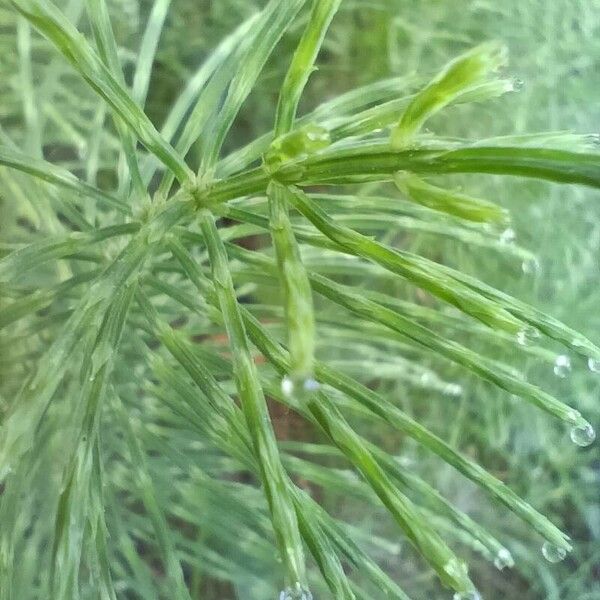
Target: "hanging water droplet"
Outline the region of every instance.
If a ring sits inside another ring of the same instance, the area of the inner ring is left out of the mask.
[[[512,556],[510,552],[505,548],[501,548],[496,555],[494,559],[494,565],[498,570],[502,570],[505,568],[512,568],[514,565],[514,561]]]
[[[282,378],[281,385],[281,389],[283,394],[288,398],[292,396],[294,389],[294,383],[292,379],[286,375]]]
[[[511,244],[515,242],[516,236],[514,229],[510,228],[506,228],[501,234],[499,239],[500,243],[505,244]]]
[[[565,355],[558,355],[555,360],[554,364],[553,369],[554,374],[558,377],[563,378],[567,377],[571,370],[571,362],[569,357]]]
[[[535,257],[530,257],[522,261],[521,267],[524,274],[533,274],[538,273],[541,269],[539,260]]]
[[[595,359],[591,357],[588,360],[588,368],[591,372],[596,373],[600,373],[600,359]]]
[[[592,425],[587,422],[583,420],[580,424],[576,425],[571,429],[570,433],[570,437],[573,443],[579,446],[584,447],[588,446],[594,442],[596,435]]]
[[[458,592],[453,595],[453,600],[481,600],[481,595],[475,590],[471,590],[466,592]]]
[[[558,547],[554,545],[549,542],[545,542],[542,547],[542,554],[546,560],[552,563],[557,563],[562,561],[566,557],[567,551],[563,548]]]
[[[293,587],[289,587],[284,590],[280,592],[279,600],[313,600],[313,596],[309,590],[305,589],[297,582]]]

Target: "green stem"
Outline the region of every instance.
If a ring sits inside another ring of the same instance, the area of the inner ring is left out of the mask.
[[[305,269],[301,259],[300,252],[290,221],[287,207],[290,194],[288,188],[273,180],[268,189],[270,216],[270,228],[278,266],[279,279],[282,285],[285,302],[285,311],[288,335],[288,342],[291,359],[292,376],[300,381],[312,376],[315,344],[315,322],[311,286]]]
[[[260,466],[261,477],[271,513],[274,531],[290,584],[306,585],[306,580],[303,550],[287,476],[281,462],[274,433],[256,368],[251,353],[231,277],[225,248],[210,212],[203,209],[200,213],[200,223],[210,257],[213,282],[232,351],[235,381],[246,421],[251,434],[255,454]]]
[[[329,151],[306,159],[283,165],[274,176],[282,183],[300,185],[334,183],[352,183],[366,177],[381,181],[389,180],[398,170],[424,174],[484,173],[498,175],[519,176],[568,184],[580,184],[600,189],[600,161],[598,154],[574,152],[542,148],[531,148],[508,146],[483,146],[447,149],[428,149],[424,148],[394,151],[388,144],[369,144],[342,150]],[[269,182],[269,175],[261,168],[255,168],[216,182],[210,189],[206,201],[212,203],[218,203],[253,194],[265,192]]]

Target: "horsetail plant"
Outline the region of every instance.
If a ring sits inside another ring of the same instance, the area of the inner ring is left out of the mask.
[[[355,340],[354,349],[381,360],[390,349],[413,372],[434,391],[437,377],[426,365],[452,364],[540,409],[568,427],[576,445],[592,444],[595,431],[577,410],[528,380],[522,372],[452,336],[457,331],[554,362],[545,340],[558,342],[600,372],[600,347],[553,317],[440,261],[399,247],[390,233],[396,226],[410,233],[426,232],[529,261],[531,252],[501,239],[510,217],[501,205],[428,181],[433,176],[467,173],[515,176],[600,188],[600,156],[585,136],[543,135],[470,140],[441,137],[422,129],[428,120],[451,104],[485,101],[511,91],[515,84],[497,73],[506,63],[507,50],[498,42],[479,45],[450,62],[429,83],[414,76],[381,81],[331,99],[298,118],[300,100],[341,0],[271,0],[232,32],[201,65],[158,128],[143,109],[152,84],[154,58],[171,11],[169,0],[154,1],[130,85],[106,0],[74,0],[63,13],[49,0],[11,0],[10,23],[15,32],[23,90],[23,123],[0,128],[0,176],[7,213],[0,265],[2,341],[11,351],[3,368],[0,450],[0,600],[51,598],[198,598],[205,578],[230,581],[244,598],[273,598],[275,584],[282,600],[311,599],[313,589],[336,598],[409,597],[356,537],[356,527],[320,504],[321,493],[342,493],[385,511],[444,586],[459,599],[479,598],[459,546],[470,546],[501,569],[515,564],[506,543],[448,500],[434,485],[371,439],[364,426],[390,427],[436,455],[543,537],[544,556],[554,561],[572,550],[568,536],[501,481],[405,411],[365,373],[350,373],[329,357],[339,335]],[[281,40],[300,16],[307,22],[282,84],[272,131],[229,153],[223,147],[245,101]],[[320,443],[297,442],[278,432],[274,416],[278,403],[314,429]],[[46,106],[72,85],[81,102],[57,129],[48,127]],[[41,83],[33,76],[35,49],[48,43],[56,49]],[[47,146],[67,147],[85,139],[87,152],[46,160]],[[366,544],[392,548],[396,534],[387,532]],[[76,27],[85,10],[93,41]]]

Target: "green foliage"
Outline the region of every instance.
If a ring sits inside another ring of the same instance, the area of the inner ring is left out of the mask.
[[[503,359],[497,348],[507,347],[562,368],[571,363],[556,360],[554,342],[600,371],[600,348],[591,340],[542,310],[451,265],[448,254],[404,247],[402,242],[428,235],[437,249],[449,241],[529,262],[534,255],[504,239],[509,212],[499,204],[449,187],[452,175],[515,176],[524,191],[532,180],[600,188],[600,154],[590,137],[559,133],[466,139],[422,130],[441,111],[502,96],[514,86],[494,73],[505,64],[505,47],[488,42],[462,54],[429,80],[410,75],[369,83],[296,115],[332,23],[356,9],[335,1],[271,0],[226,36],[186,80],[186,86],[158,128],[144,106],[152,93],[159,43],[177,29],[178,8],[164,0],[153,3],[135,59],[116,40],[122,7],[96,0],[69,3],[63,12],[49,0],[12,0],[2,41],[18,47],[20,100],[6,99],[7,126],[0,130],[0,175],[6,207],[0,263],[2,344],[9,350],[2,364],[0,462],[0,599],[271,597],[310,599],[313,593],[336,598],[409,597],[397,584],[395,539],[402,534],[422,559],[420,567],[464,599],[478,595],[467,567],[466,551],[473,550],[500,569],[515,565],[503,532],[493,532],[444,495],[439,484],[400,460],[379,435],[388,429],[441,460],[544,538],[546,556],[562,556],[573,549],[568,535],[476,459],[454,447],[386,388],[389,379],[452,396],[458,387],[440,379],[454,367],[537,408],[570,431],[575,444],[590,445],[595,433],[574,405],[560,400]],[[270,131],[229,152],[228,136],[262,84],[265,69],[275,70],[280,89]],[[364,531],[329,500],[342,496],[363,502],[387,527]],[[310,440],[278,431],[277,407],[308,430]],[[276,68],[279,51],[300,23],[304,26],[296,49]],[[84,7],[91,36],[79,21]],[[51,108],[63,98],[65,113]]]

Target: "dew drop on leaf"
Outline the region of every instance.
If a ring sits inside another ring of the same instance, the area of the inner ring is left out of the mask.
[[[293,393],[294,389],[294,383],[291,378],[286,375],[282,378],[281,385],[281,390],[285,397],[291,397]]]
[[[516,92],[521,91],[523,88],[525,84],[523,80],[519,78],[513,78],[512,81],[512,90]]]
[[[281,385],[281,390],[285,397],[290,398],[296,393],[298,393],[302,396],[304,394],[312,394],[320,389],[320,383],[313,378],[309,377],[299,379],[295,379],[287,375],[282,378]]]
[[[310,392],[314,392],[319,390],[320,388],[320,384],[314,379],[309,377],[304,380],[302,386],[305,391]]]
[[[313,600],[313,597],[310,591],[301,587],[300,583],[296,583],[295,586],[286,588],[280,592],[279,600]]]
[[[565,558],[567,553],[565,549],[558,547],[554,545],[549,542],[545,542],[542,547],[542,554],[546,560],[552,563],[556,563],[561,562]]]
[[[500,236],[499,241],[504,244],[511,244],[515,242],[516,236],[514,229],[510,228],[507,228],[502,232]]]
[[[600,359],[595,359],[590,357],[588,360],[588,367],[591,372],[596,373],[600,373]]]
[[[453,578],[458,579],[467,575],[467,566],[465,562],[460,560],[455,557],[447,562],[444,566],[444,571]]]
[[[443,393],[446,395],[456,397],[462,395],[463,389],[461,385],[452,383],[448,383],[450,384],[445,385],[443,389]]]
[[[535,274],[540,272],[541,268],[539,260],[535,257],[531,257],[526,259],[522,262],[521,266],[523,273],[528,274]]]
[[[584,447],[588,446],[594,442],[596,435],[592,425],[584,421],[579,424],[575,425],[570,431],[570,435],[572,442],[579,446]]]
[[[514,565],[514,561],[512,556],[510,552],[505,548],[501,548],[496,555],[494,559],[494,565],[498,570],[502,570],[505,568],[512,568]]]
[[[540,337],[539,331],[533,327],[526,327],[518,332],[516,336],[517,343],[522,346],[526,346],[530,344],[531,341]]]
[[[466,592],[458,592],[453,595],[453,600],[481,600],[481,595],[475,590],[471,590]]]
[[[419,380],[421,385],[425,387],[433,384],[435,380],[435,379],[432,373],[428,372],[423,372],[425,373],[422,373]]]
[[[560,378],[564,378],[568,376],[571,370],[571,362],[569,357],[565,355],[558,355],[555,360],[553,368],[553,371],[556,376]]]

